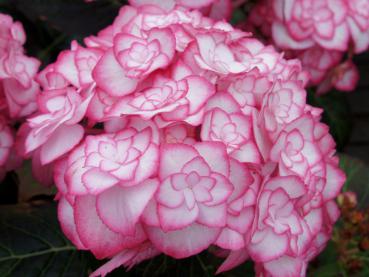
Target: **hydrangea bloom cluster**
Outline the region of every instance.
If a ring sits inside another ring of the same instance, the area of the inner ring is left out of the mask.
[[[10,16],[0,13],[0,114],[0,180],[2,180],[6,172],[14,169],[20,164],[21,160],[15,153],[12,148],[14,144],[14,132],[12,125],[17,121],[24,118],[32,113],[37,109],[36,99],[39,89],[39,85],[33,80],[36,74],[40,63],[37,59],[29,57],[24,54],[23,44],[25,43],[26,35],[20,22],[14,22]]]
[[[356,53],[361,53],[369,49],[369,0],[339,0],[335,1],[325,0],[314,0],[310,1],[300,0],[285,1],[281,0],[262,0],[254,8],[249,19],[249,24],[254,27],[260,28],[263,34],[272,39],[273,43],[287,52],[289,56],[299,58],[302,62],[304,69],[308,70],[311,75],[311,85],[319,85],[318,92],[323,93],[328,91],[333,87],[342,91],[354,91],[359,78],[359,74],[357,69],[350,59]]]
[[[334,156],[335,145],[326,125],[319,122],[322,111],[306,104],[307,75],[297,60],[285,60],[273,47],[264,45],[256,39],[223,21],[214,21],[197,11],[176,7],[165,11],[160,6],[145,5],[138,7],[124,6],[113,24],[94,36],[85,38],[85,47],[73,42],[70,49],[61,53],[55,63],[48,66],[37,76],[44,92],[38,96],[38,113],[21,127],[19,151],[51,170],[58,189],[58,216],[64,233],[79,249],[90,250],[98,259],[111,258],[91,276],[104,275],[121,265],[129,268],[142,261],[163,253],[177,259],[193,256],[213,246],[227,257],[217,272],[229,270],[250,258],[256,263],[256,270],[260,276],[303,276],[308,262],[324,248],[339,213],[334,200],[345,179]]]

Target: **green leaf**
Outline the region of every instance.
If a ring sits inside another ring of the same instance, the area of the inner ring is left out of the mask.
[[[325,264],[321,266],[315,270],[311,272],[311,273],[307,275],[313,277],[333,277],[340,276],[341,270],[339,266],[336,262],[333,263]]]
[[[33,206],[29,204],[22,204],[10,206],[1,206],[0,211],[0,277],[10,277],[59,276],[87,276],[106,261],[98,261],[87,252],[79,251],[65,238],[60,229],[57,219],[56,204],[47,203],[40,206]],[[107,276],[111,277],[118,276],[132,277],[143,276],[151,277],[155,276],[180,277],[214,276],[216,270],[223,260],[206,251],[198,255],[190,258],[178,260],[162,255],[136,266],[127,273],[123,267],[118,268]],[[245,276],[254,276],[252,263],[247,263],[221,275],[229,277]]]
[[[47,204],[40,206],[34,207],[28,204],[5,206],[0,207],[0,276],[13,276],[11,277],[24,276],[30,277],[37,276],[86,276],[90,270],[88,265],[89,255],[83,252],[77,251],[68,241],[61,232],[57,221],[56,208],[56,204]]]
[[[205,251],[197,255],[188,258],[179,260],[163,255],[159,256],[135,266],[131,271],[126,272],[123,267],[116,269],[107,276],[109,277],[154,277],[184,277],[182,276],[191,277],[210,277],[214,276],[217,269],[224,260],[215,256],[207,251]],[[218,275],[220,277],[251,277],[255,276],[252,262],[248,261],[232,270]]]
[[[351,157],[347,155],[341,154],[340,157],[340,165],[341,169],[345,172],[347,178],[342,191],[351,191],[355,192],[358,198],[358,208],[367,208],[369,205],[369,165],[364,162],[357,159]]]
[[[313,261],[309,264],[308,271],[308,276],[316,276],[321,277],[338,276],[341,271],[341,269],[337,261],[338,261],[338,254],[335,245],[332,241],[330,241],[327,246],[321,254]]]
[[[247,19],[245,14],[243,10],[241,9],[237,9],[232,13],[232,17],[230,21],[232,25],[235,25],[245,22],[246,20]]]
[[[352,128],[352,116],[350,108],[348,102],[346,94],[341,92],[336,91],[332,91],[324,95],[317,95],[313,92],[311,90],[308,94],[308,103],[316,107],[321,107],[324,111],[322,120],[330,127],[330,132],[334,138],[337,144],[337,149],[342,150],[349,140],[351,134]]]
[[[95,34],[112,23],[120,8],[127,1],[123,0],[100,0],[87,3],[83,0],[32,0],[30,4],[30,0],[0,0],[0,11],[9,14],[16,20],[21,22],[25,29],[27,36],[27,41],[25,47],[27,55],[36,57],[42,61],[42,67],[54,62],[57,56],[62,50],[70,48],[70,41],[75,40],[81,43],[84,37]]]

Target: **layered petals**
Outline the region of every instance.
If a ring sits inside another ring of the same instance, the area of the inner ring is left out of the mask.
[[[209,248],[226,258],[217,273],[232,269],[249,258],[256,263],[256,272],[269,276],[303,276],[309,261],[324,248],[339,214],[334,200],[346,179],[339,169],[334,143],[327,126],[319,122],[323,111],[306,104],[306,88],[311,73],[311,85],[326,80],[328,70],[333,66],[341,68],[331,74],[330,83],[342,89],[351,89],[357,78],[355,67],[349,62],[341,64],[342,54],[349,41],[347,18],[355,19],[355,27],[365,29],[365,15],[355,18],[340,5],[346,0],[339,0],[336,7],[332,1],[264,1],[274,3],[272,9],[260,13],[265,15],[264,29],[279,35],[280,46],[293,45],[297,50],[283,54],[224,21],[217,21],[204,15],[219,18],[227,17],[231,8],[229,0],[180,1],[133,0],[122,8],[113,23],[95,35],[85,39],[85,48],[72,41],[70,49],[62,52],[54,63],[48,66],[38,75],[37,80],[43,91],[37,98],[37,113],[20,127],[16,144],[23,157],[32,157],[37,176],[46,181],[51,170],[58,190],[58,217],[64,233],[80,249],[89,250],[99,259],[111,259],[90,276],[104,276],[119,266],[130,268],[143,261],[162,254],[178,259],[194,256]],[[11,156],[9,149],[13,143],[6,118],[0,132],[0,164]],[[0,109],[4,109],[9,87],[15,88],[14,84],[0,85]],[[285,60],[285,56],[303,56],[303,65],[297,60]],[[10,100],[19,105],[27,101],[15,97]],[[18,81],[24,85],[27,80],[21,73]],[[22,35],[13,38],[22,41]]]

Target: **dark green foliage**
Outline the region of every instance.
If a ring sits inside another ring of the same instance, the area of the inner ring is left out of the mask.
[[[358,204],[359,208],[363,209],[369,207],[369,165],[359,160],[346,155],[340,155],[340,165],[341,169],[343,169],[346,174],[346,182],[343,188],[343,191],[352,191],[356,193],[358,197]]]
[[[21,21],[25,28],[27,35],[27,40],[26,47],[28,55],[37,57],[42,61],[44,66],[51,62],[53,62],[60,51],[68,48],[72,40],[82,41],[84,37],[95,34],[102,29],[112,23],[120,8],[127,1],[111,0],[103,0],[86,3],[82,0],[0,0],[0,12],[11,14],[15,20]]]
[[[352,127],[352,117],[346,94],[341,92],[336,91],[332,91],[324,95],[316,95],[316,92],[310,91],[308,95],[308,103],[313,106],[322,108],[324,111],[322,120],[330,127],[330,132],[334,138],[337,144],[337,148],[340,152],[345,147],[348,142],[350,138]]]
[[[33,206],[29,204],[21,204],[10,206],[1,206],[0,213],[0,276],[13,276],[11,277],[24,276],[30,277],[37,276],[86,276],[88,273],[88,261],[90,256],[86,253],[77,251],[68,241],[61,232],[57,220],[55,204],[43,204],[40,206]]]
[[[56,204],[42,201],[37,205],[23,204],[8,206],[1,206],[0,213],[0,277],[9,276],[13,277],[22,276],[32,277],[41,276],[61,276],[65,277],[86,276],[103,263],[102,261],[97,261],[86,251],[77,251],[65,237],[61,231],[57,219]],[[213,276],[222,260],[207,252],[205,252],[195,257],[181,260],[175,260],[163,255],[149,261],[145,262],[128,272],[123,268],[117,269],[108,276],[120,276],[135,277],[141,276],[186,277]],[[252,263],[247,263],[222,276],[253,276]]]

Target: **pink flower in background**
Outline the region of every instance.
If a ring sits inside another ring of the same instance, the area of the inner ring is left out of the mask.
[[[318,87],[317,93],[322,94],[328,92],[333,87],[341,91],[348,92],[355,90],[358,83],[360,77],[359,72],[356,66],[351,60],[347,60],[346,62],[342,63],[331,70],[326,78]]]
[[[6,172],[6,166],[8,161],[11,154],[11,149],[14,143],[14,139],[13,134],[7,123],[6,119],[1,117],[0,120],[0,181],[3,179]]]
[[[301,58],[302,65],[311,75],[311,85],[318,86],[318,93],[323,94],[334,88],[343,91],[354,91],[358,78],[357,70],[351,60],[354,53],[361,53],[367,50],[369,46],[369,15],[368,11],[369,1],[365,0],[314,1],[294,0],[286,2],[282,0],[266,0],[260,2],[251,10],[251,14],[246,25],[246,29],[260,28],[264,36],[283,50],[287,51],[289,57]],[[346,51],[348,58],[344,60]]]
[[[0,109],[1,113],[0,124],[0,179],[2,180],[5,176],[6,172],[17,169],[21,165],[22,159],[15,151],[14,146],[16,142],[15,136],[16,130],[16,124],[37,110],[37,96],[39,93],[39,86],[34,79],[37,73],[40,63],[37,59],[26,56],[24,52],[23,46],[26,40],[26,36],[22,24],[14,21],[10,16],[0,13]]]
[[[306,49],[316,44],[328,49],[335,50],[346,50],[348,46],[349,36],[349,31],[346,22],[347,10],[345,0],[338,0],[333,2],[329,1],[314,1],[294,0],[287,3],[278,1],[273,1],[273,5],[276,21],[273,21],[272,26],[273,37],[279,46],[287,49],[291,46],[295,49]]]
[[[310,82],[315,85],[320,84],[324,79],[328,71],[333,68],[339,64],[342,58],[342,52],[329,50],[319,47],[314,47],[301,51],[296,51],[291,54],[299,58],[303,64],[305,69],[310,73]]]
[[[6,51],[8,45],[13,41],[18,43],[21,45],[25,44],[26,38],[22,24],[19,22],[13,22],[13,19],[9,16],[5,14],[1,14],[0,16],[1,28],[1,42],[0,47],[1,45],[1,51]]]
[[[37,59],[29,57],[24,54],[23,45],[26,40],[26,36],[22,26],[19,22],[14,22],[11,17],[4,14],[0,14],[0,24],[1,22],[0,34],[0,91],[2,90],[7,103],[7,112],[11,118],[21,118],[29,115],[37,110],[36,97],[39,91],[39,86],[34,80],[34,78],[37,73],[40,63]]]

